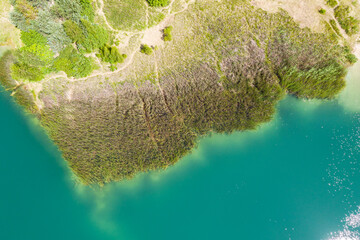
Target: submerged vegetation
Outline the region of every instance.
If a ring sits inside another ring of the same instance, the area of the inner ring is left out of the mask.
[[[275,111],[276,103],[287,93],[303,98],[333,99],[345,85],[346,67],[357,60],[351,52],[351,45],[344,47],[339,44],[342,34],[335,20],[330,20],[324,33],[314,33],[308,28],[301,28],[283,9],[276,13],[269,13],[253,7],[248,1],[225,0],[221,1],[199,1],[180,13],[162,33],[163,41],[171,41],[153,48],[150,43],[139,37],[145,28],[151,26],[151,16],[164,16],[162,6],[168,6],[169,1],[151,1],[141,0],[125,1],[104,0],[104,12],[114,29],[136,30],[133,36],[126,32],[126,38],[134,50],[122,71],[99,73],[87,78],[101,60],[101,67],[110,66],[110,70],[116,70],[116,64],[124,62],[126,55],[121,53],[114,43],[123,40],[97,22],[92,2],[88,0],[57,0],[50,6],[46,0],[12,0],[14,7],[11,20],[22,30],[21,37],[24,46],[2,59],[7,70],[1,76],[1,81],[11,82],[17,97],[27,100],[32,111],[38,106],[37,113],[41,122],[62,152],[70,167],[84,184],[100,184],[132,177],[138,172],[164,168],[175,163],[195,146],[198,138],[210,132],[227,133],[237,130],[254,129],[259,124],[270,120]],[[10,68],[13,78],[38,82],[46,73],[62,71],[70,77],[85,78],[80,81],[58,78],[42,82],[41,91],[26,95],[23,86],[17,86],[10,76]],[[333,0],[329,0],[327,4],[337,6]],[[340,24],[341,14],[336,19]],[[172,33],[177,41],[172,41]]]

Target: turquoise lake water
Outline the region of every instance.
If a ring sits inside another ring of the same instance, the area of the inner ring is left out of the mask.
[[[177,164],[164,171],[142,174],[132,180],[109,185],[101,189],[93,189],[75,184],[70,173],[56,148],[37,125],[35,121],[29,120],[11,100],[10,96],[2,90],[0,94],[0,190],[0,240],[147,240],[222,239],[261,240],[358,240],[360,221],[360,115],[360,63],[351,69],[348,78],[348,86],[337,101],[303,101],[288,97],[279,104],[277,113],[272,122],[262,125],[258,130],[228,135],[212,135],[201,140],[197,148]]]

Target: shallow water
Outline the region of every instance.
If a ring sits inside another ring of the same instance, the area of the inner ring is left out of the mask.
[[[356,64],[349,75],[349,86],[337,101],[302,101],[288,97],[279,104],[277,114],[272,122],[261,126],[258,130],[228,135],[215,135],[202,139],[196,149],[174,166],[162,171],[142,174],[132,180],[109,185],[102,189],[94,189],[75,185],[68,170],[55,146],[48,140],[44,132],[19,110],[6,93],[0,93],[0,148],[1,152],[0,167],[0,188],[2,192],[0,199],[0,239],[13,240],[71,239],[104,240],[123,239],[127,240],[210,239],[311,240],[331,239],[359,240],[356,230],[360,225],[358,209],[360,202],[360,117],[359,100],[360,64]]]

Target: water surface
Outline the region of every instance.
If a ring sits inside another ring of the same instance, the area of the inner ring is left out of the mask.
[[[214,135],[202,139],[194,150],[177,164],[164,171],[142,174],[132,180],[108,185],[102,189],[79,186],[75,184],[57,149],[38,126],[21,112],[7,93],[0,92],[0,188],[2,192],[0,199],[0,239],[13,240],[71,239],[104,240],[152,240],[215,239],[308,240],[334,239],[359,240],[356,231],[360,224],[360,216],[357,211],[360,204],[360,118],[359,114],[360,68],[358,63],[349,74],[349,86],[337,101],[303,101],[288,97],[279,104],[277,113],[272,122],[263,125],[258,130],[228,135]]]

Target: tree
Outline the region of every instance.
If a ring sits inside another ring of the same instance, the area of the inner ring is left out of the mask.
[[[167,0],[147,0],[150,6],[153,7],[164,7],[168,5],[169,3],[169,1]]]
[[[73,47],[74,46],[69,45],[65,49],[61,51],[59,56],[55,59],[54,63],[54,67],[56,71],[64,71],[67,75],[69,77],[85,77],[89,75],[93,70],[93,63],[91,59],[77,52]]]
[[[173,27],[171,26],[169,26],[165,28],[163,32],[163,40],[166,41],[171,41],[172,39],[172,33],[171,33],[173,29]]]
[[[84,19],[82,19],[81,22],[85,38],[81,41],[79,43],[86,51],[87,52],[91,52],[101,47],[106,44],[109,40],[109,36],[107,31],[103,28]]]
[[[146,44],[143,44],[141,47],[140,52],[145,54],[147,55],[151,55],[153,53],[153,49]]]
[[[92,4],[91,5],[92,0],[80,0],[81,10],[81,14],[82,16],[86,16],[90,22],[93,22],[95,16]]]
[[[44,74],[43,73],[39,67],[31,66],[24,63],[19,62],[14,64],[11,67],[11,77],[17,80],[21,80],[38,81],[42,80],[44,78]]]
[[[28,31],[21,31],[21,40],[26,46],[30,46],[34,44],[42,45],[46,45],[47,44],[47,40],[44,36],[32,29]]]
[[[77,24],[71,20],[68,20],[63,23],[64,30],[69,38],[74,42],[78,43],[79,42],[83,42],[85,37],[83,31],[78,24]]]
[[[122,63],[127,56],[124,54],[120,54],[117,48],[118,47],[113,46],[105,45],[99,49],[99,52],[98,57],[99,57],[105,62],[112,63],[110,64]]]
[[[38,10],[27,1],[25,0],[17,0],[15,5],[15,9],[19,12],[23,14],[27,21],[33,20],[36,19]]]

